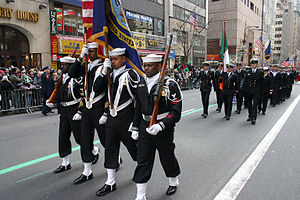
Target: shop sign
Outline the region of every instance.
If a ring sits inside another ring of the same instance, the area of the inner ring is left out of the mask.
[[[52,63],[52,69],[57,70],[57,62],[55,61],[53,62]]]
[[[57,36],[53,35],[51,35],[51,54],[58,54],[58,46],[59,48],[58,44],[59,46],[58,41],[58,40]]]
[[[17,10],[17,19],[20,20],[28,21],[33,22],[38,22],[39,16],[38,18],[38,13],[36,13],[25,11]]]
[[[135,13],[128,11],[126,11],[126,17],[130,18],[144,21],[148,22],[152,22],[153,20],[153,18],[146,16]]]
[[[150,50],[161,50],[166,47],[165,46],[164,44],[165,42],[165,38],[161,37],[154,36],[150,35],[147,35],[146,42],[146,48]]]
[[[79,46],[79,49],[83,49],[82,48],[84,44],[83,38],[67,37],[61,37],[60,41],[61,43],[60,53],[65,54],[72,54],[76,47]],[[80,54],[80,50],[77,50],[76,54]]]
[[[134,41],[137,49],[145,49],[146,47],[146,36],[145,34],[135,33],[134,32],[133,37]]]
[[[6,8],[0,7],[0,17],[5,18],[11,18],[12,16],[13,10],[10,8]]]
[[[175,59],[175,49],[170,49],[169,58],[170,59]],[[166,48],[163,48],[163,51],[166,52]]]
[[[51,35],[53,35],[57,34],[57,12],[54,10],[50,10],[50,31]]]
[[[51,60],[54,61],[58,61],[58,55],[56,54],[52,54],[51,56]]]

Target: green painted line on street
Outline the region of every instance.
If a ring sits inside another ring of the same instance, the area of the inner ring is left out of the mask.
[[[20,164],[4,169],[0,170],[0,175],[2,175],[19,169],[22,168],[38,163],[52,158],[58,157],[59,155],[58,153],[54,153],[54,154],[49,155],[26,162]],[[182,114],[182,117],[198,112],[203,110],[203,108],[199,108],[201,109],[194,110],[187,113]],[[72,152],[80,149],[80,146],[78,146],[73,148],[72,147]],[[218,104],[213,104],[208,107],[210,108],[215,106]],[[100,141],[98,140],[93,143],[96,144],[100,143]],[[47,173],[47,170],[46,172],[42,172],[41,174]]]

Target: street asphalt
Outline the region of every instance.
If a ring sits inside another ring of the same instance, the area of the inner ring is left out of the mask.
[[[300,94],[300,85],[295,85],[292,93],[292,97],[277,107],[269,107],[265,116],[259,114],[255,127],[246,121],[247,115],[247,110],[243,109],[241,114],[234,113],[237,105],[233,104],[233,114],[230,122],[224,119],[224,111],[216,113],[216,105],[215,92],[211,93],[209,114],[207,119],[201,118],[202,108],[199,89],[184,91],[182,120],[177,125],[175,134],[176,154],[181,168],[180,183],[177,193],[169,198],[165,194],[169,182],[163,171],[157,154],[156,161],[147,191],[147,200],[213,200],[239,169],[292,103]],[[106,182],[106,172],[103,166],[103,160],[104,152],[102,147],[98,163],[93,166],[94,179],[80,185],[74,185],[72,181],[81,174],[83,167],[78,146],[72,137],[72,142],[74,150],[70,157],[72,169],[61,174],[52,174],[53,169],[59,166],[61,161],[57,154],[58,116],[55,112],[44,117],[39,111],[32,114],[25,114],[11,115],[0,117],[0,199],[7,200],[70,200],[94,200],[98,199],[109,200],[134,200],[136,192],[135,184],[131,181],[136,164],[131,159],[126,149],[122,146],[121,153],[124,162],[121,168],[117,173],[117,190],[103,197],[98,197],[94,194]],[[236,199],[241,200],[300,200],[300,148],[299,144],[300,138],[300,103],[298,103],[249,179],[242,188]],[[100,147],[97,136],[95,138],[96,145]]]

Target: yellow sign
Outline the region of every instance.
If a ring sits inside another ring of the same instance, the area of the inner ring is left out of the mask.
[[[19,20],[23,20],[33,22],[38,22],[38,13],[29,12],[25,11],[17,10],[17,19]]]
[[[0,7],[0,17],[7,18],[11,18],[12,16],[12,14],[13,10],[9,8],[6,8]]]
[[[52,62],[52,69],[57,70],[57,62],[53,61],[55,62]]]
[[[135,44],[138,50],[139,49],[146,49],[146,35],[144,34],[138,34],[134,33],[133,39],[134,39]]]
[[[81,50],[84,44],[84,42],[83,41],[67,40],[61,40],[62,47],[60,52],[63,54],[72,54],[75,49],[77,45],[79,45],[79,49],[76,51],[76,55],[79,54],[80,54],[80,48]]]
[[[158,46],[159,45],[159,41],[155,40],[149,40],[148,43],[149,46]]]

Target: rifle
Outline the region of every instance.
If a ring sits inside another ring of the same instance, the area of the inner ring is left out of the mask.
[[[90,93],[89,95],[88,88],[89,88],[88,85],[88,57],[89,56],[85,55],[85,81],[86,89],[85,87],[86,91],[86,100],[89,101]],[[84,41],[86,46],[87,44],[87,35],[86,31],[87,33],[87,28],[84,28]]]
[[[49,99],[48,98],[48,103],[55,103],[55,100],[59,90],[59,87],[62,81],[62,77],[64,76],[61,75],[55,87],[55,88],[52,93]],[[74,57],[76,52],[79,47],[79,46],[78,44],[71,55],[71,57]]]
[[[173,34],[170,34],[170,40],[168,45],[167,48],[163,63],[160,73],[159,79],[154,94],[154,103],[155,101],[154,107],[151,118],[149,126],[150,127],[156,123],[157,121],[157,117],[159,110],[159,104],[160,98],[162,94],[162,90],[164,85],[164,81],[166,74],[167,63],[169,56],[172,42],[173,36]]]

